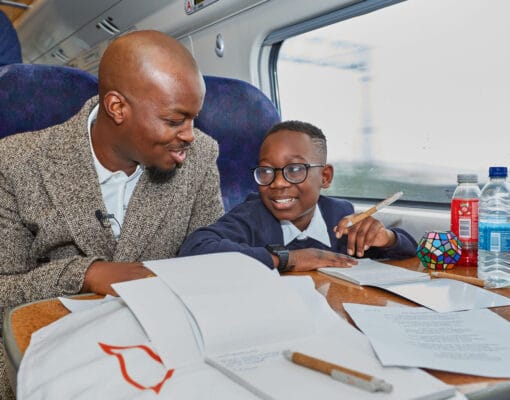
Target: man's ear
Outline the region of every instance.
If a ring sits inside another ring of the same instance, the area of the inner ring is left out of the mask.
[[[106,93],[104,97],[103,104],[107,115],[113,120],[116,125],[120,125],[125,119],[128,113],[129,106],[127,102],[125,97],[120,93],[114,90]]]
[[[321,188],[324,189],[329,188],[330,185],[333,179],[334,173],[334,169],[332,165],[331,164],[327,164],[323,167],[321,176],[322,180]]]

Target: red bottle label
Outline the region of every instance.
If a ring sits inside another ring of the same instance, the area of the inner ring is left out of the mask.
[[[462,243],[477,243],[478,239],[478,207],[479,199],[452,199],[451,206],[451,230],[461,239]]]

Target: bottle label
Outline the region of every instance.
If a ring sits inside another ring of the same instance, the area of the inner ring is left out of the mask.
[[[506,252],[510,251],[510,223],[491,223],[481,222],[479,225],[479,238],[478,249],[493,252]]]
[[[463,244],[470,243],[476,243],[478,240],[478,207],[479,199],[452,199],[451,206],[451,230],[456,234]]]

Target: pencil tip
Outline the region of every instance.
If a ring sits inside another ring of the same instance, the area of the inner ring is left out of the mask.
[[[373,382],[376,384],[377,391],[380,391],[388,393],[392,391],[393,390],[393,386],[385,381],[383,380],[378,379]]]
[[[393,387],[392,385],[388,383],[383,381],[381,385],[381,390],[388,393],[392,391]]]
[[[282,353],[283,356],[287,359],[292,361],[292,352],[289,350],[283,350]]]

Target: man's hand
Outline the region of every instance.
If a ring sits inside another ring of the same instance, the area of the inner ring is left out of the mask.
[[[355,255],[358,257],[363,257],[365,251],[366,251],[371,247],[390,247],[394,245],[396,241],[396,236],[394,232],[388,229],[378,220],[372,217],[368,217],[350,227],[348,225],[353,215],[349,215],[341,219],[334,228],[337,238],[340,239],[343,235],[347,235],[347,253],[350,255]]]
[[[306,248],[308,249],[290,250],[289,255],[289,265],[293,266],[292,272],[299,272],[315,270],[322,267],[349,267],[358,263],[356,260],[346,255],[329,251],[312,248]]]
[[[151,275],[151,271],[144,267],[142,263],[129,263],[111,262],[97,261],[92,263],[86,272],[85,279],[81,292],[83,293],[92,292],[104,295],[108,294],[113,295],[117,295],[111,286],[114,283],[144,278]]]

